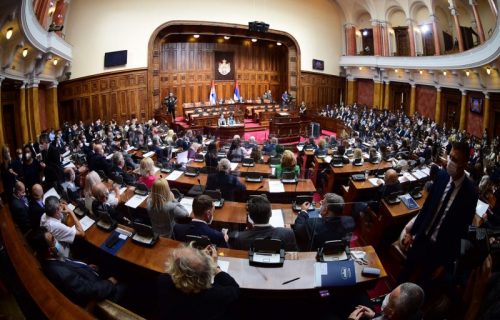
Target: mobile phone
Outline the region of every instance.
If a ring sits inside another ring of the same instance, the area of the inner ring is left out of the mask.
[[[320,289],[319,294],[321,298],[325,298],[330,296],[329,290],[321,290]]]
[[[362,270],[362,275],[368,277],[379,277],[380,275],[380,269],[371,267],[364,267]]]

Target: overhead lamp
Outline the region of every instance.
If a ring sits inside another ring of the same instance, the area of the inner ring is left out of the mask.
[[[275,43],[278,45],[276,46],[281,46],[283,44],[280,42]]]
[[[469,77],[470,73],[467,69],[466,74],[466,76]]]
[[[6,39],[9,40],[12,36],[13,32],[13,28],[11,27],[12,28],[8,28],[6,34]]]
[[[443,75],[446,76],[447,75],[447,71],[443,71]]]
[[[489,76],[491,73],[491,68],[489,67],[486,68],[486,72]]]
[[[192,36],[196,39],[197,39],[201,36],[199,34],[195,34]]]
[[[22,52],[22,56],[25,57],[28,55],[28,48],[24,48]]]
[[[423,70],[420,70],[419,73],[421,76],[423,74]]]
[[[420,28],[421,32],[423,33],[427,33],[429,30],[429,26],[427,25],[422,25]]]
[[[394,72],[397,73],[398,73],[398,69],[394,69]]]
[[[368,31],[367,30],[363,30],[362,34],[363,36],[367,36],[368,35]]]
[[[359,70],[362,70],[362,67],[359,67]]]
[[[58,63],[58,58],[55,58],[53,61],[53,65],[56,66]]]
[[[230,38],[230,36],[226,36],[228,35],[224,36],[225,41],[226,40],[229,40]]]
[[[251,40],[253,43],[257,42],[257,39],[256,38],[252,38]]]

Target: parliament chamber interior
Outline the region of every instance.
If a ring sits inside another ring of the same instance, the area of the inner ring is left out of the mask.
[[[497,0],[213,0],[162,1],[148,0],[3,0],[0,5],[0,146],[1,150],[0,219],[0,319],[307,319],[500,319],[500,36]]]

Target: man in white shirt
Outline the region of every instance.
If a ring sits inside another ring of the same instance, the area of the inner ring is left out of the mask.
[[[46,228],[62,246],[62,253],[65,257],[69,257],[70,253],[70,246],[74,241],[76,237],[84,237],[85,233],[79,221],[73,212],[65,205],[60,203],[59,199],[54,196],[49,196],[45,201],[45,211],[40,220],[40,226]],[[65,213],[69,215],[75,224],[71,227],[70,227],[62,222],[63,218],[65,217]]]

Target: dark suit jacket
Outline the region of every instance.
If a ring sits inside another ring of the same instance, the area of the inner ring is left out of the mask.
[[[43,160],[46,165],[44,172],[45,178],[45,182],[47,186],[52,187],[54,182],[61,182],[63,177],[63,170],[61,162],[61,158],[59,150],[52,144],[49,144],[48,150],[42,150],[42,156]]]
[[[260,238],[265,238],[269,237],[273,239],[279,239],[282,241],[283,249],[286,251],[297,251],[297,245],[294,233],[291,229],[282,228],[280,227],[276,228],[271,226],[267,226],[263,227],[253,227],[252,229],[232,234],[230,238],[230,247],[234,249],[247,250],[250,248],[254,240]]]
[[[95,154],[90,158],[89,163],[89,169],[95,171],[101,170],[109,177],[111,174],[111,164],[103,155]]]
[[[52,283],[64,294],[75,303],[82,305],[86,305],[89,301],[95,299],[100,300],[109,299],[117,301],[118,290],[117,286],[107,280],[101,279],[91,268],[84,264],[77,264],[68,260],[61,261],[59,260],[45,260],[42,264],[43,271]]]
[[[135,183],[135,179],[134,176],[129,174],[122,169],[117,166],[115,166],[112,168],[112,172],[116,175],[118,175],[122,177],[123,178],[123,182],[128,185],[132,185]]]
[[[478,199],[478,194],[476,189],[471,180],[465,177],[464,181],[440,227],[435,244],[435,249],[440,253],[436,258],[440,260],[435,262],[445,265],[451,263],[458,256],[460,248],[460,239],[466,237],[469,225],[472,223]],[[445,170],[440,170],[431,190],[411,230],[411,234],[415,236],[415,240],[409,254],[411,255],[412,251],[417,252],[421,249],[420,246],[427,237],[425,234],[437,210],[447,184],[450,178]]]
[[[244,194],[246,191],[246,186],[239,181],[238,177],[228,174],[224,172],[217,172],[217,173],[209,175],[207,179],[206,190],[213,190],[220,189],[222,196],[225,200],[233,201],[235,197],[235,194]]]
[[[353,231],[355,227],[355,223],[353,218],[349,216],[339,216],[324,218],[320,217],[316,218],[309,218],[309,214],[302,210],[297,217],[294,224],[294,231],[301,251],[309,251],[316,250],[321,247],[322,247],[325,241],[336,240],[343,240],[346,238],[347,234]]]
[[[211,288],[200,292],[196,294],[186,294],[177,289],[174,284],[170,275],[166,274],[160,275],[158,281],[158,292],[160,315],[160,319],[176,319],[197,320],[202,319],[206,320],[213,319],[225,319],[228,306],[237,300],[239,296],[239,286],[233,278],[228,274],[224,272],[219,272],[214,278],[214,282]]]
[[[40,220],[41,216],[45,213],[45,210],[43,206],[39,206],[41,205],[33,199],[31,197],[29,200],[29,215],[31,223],[32,229],[36,229],[40,227]]]
[[[202,236],[206,236],[210,239],[211,243],[219,247],[227,247],[227,243],[225,241],[224,236],[221,232],[211,228],[208,224],[202,222],[196,221],[192,221],[187,224],[174,224],[173,235],[174,239],[180,241],[186,241],[186,236],[189,235]]]
[[[14,221],[19,228],[23,234],[31,229],[31,222],[29,214],[29,208],[22,200],[17,198],[13,196],[11,204],[11,214]]]

